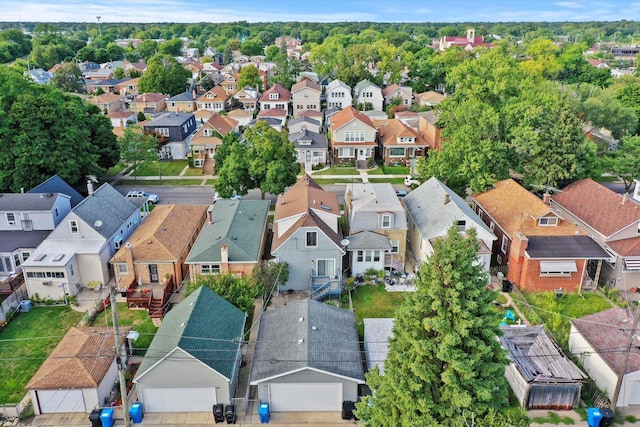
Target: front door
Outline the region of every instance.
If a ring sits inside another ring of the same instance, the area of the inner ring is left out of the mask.
[[[367,158],[366,154],[366,150],[364,149],[358,149],[358,156],[357,160],[366,160]]]
[[[150,264],[149,267],[150,282],[153,283],[159,283],[158,268],[156,264]]]

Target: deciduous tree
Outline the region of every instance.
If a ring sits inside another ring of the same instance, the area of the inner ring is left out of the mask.
[[[183,92],[188,88],[188,80],[192,74],[182,66],[176,59],[171,56],[158,54],[149,59],[146,70],[139,81],[139,90],[143,93],[154,92],[166,94],[173,96]]]
[[[618,145],[617,150],[610,151],[602,160],[603,170],[621,178],[624,183],[626,192],[628,192],[635,179],[640,179],[640,136],[632,136],[626,135]]]
[[[158,145],[158,141],[153,135],[145,134],[141,128],[135,124],[126,128],[122,137],[118,140],[120,147],[122,161],[132,166],[134,170],[140,165],[146,164],[157,160],[158,156],[156,149]]]
[[[453,426],[464,425],[460,420],[473,412],[480,418],[507,406],[508,388],[504,373],[507,362],[506,354],[496,337],[500,332],[492,308],[495,292],[486,288],[488,277],[477,260],[479,247],[474,228],[462,235],[453,225],[445,237],[434,242],[433,251],[427,262],[420,266],[416,292],[407,295],[396,313],[384,374],[380,375],[376,369],[366,375],[367,381],[374,393],[356,404],[358,418],[367,420],[367,425],[397,427],[436,426]]]

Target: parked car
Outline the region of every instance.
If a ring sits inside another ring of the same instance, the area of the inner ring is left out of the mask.
[[[147,199],[149,203],[155,204],[159,202],[159,196],[155,194],[148,193],[143,191],[135,190],[130,190],[126,195],[127,198],[141,198],[139,199],[145,198]]]
[[[397,197],[402,198],[408,195],[408,191],[404,190],[396,190],[395,192],[397,196]]]
[[[419,186],[420,184],[420,182],[414,177],[410,175],[406,175],[405,178],[404,182],[405,186],[410,187],[414,186],[412,185]]]
[[[215,202],[218,200],[222,199],[224,198],[220,196],[218,192],[215,192],[213,199],[213,202]],[[238,200],[242,200],[243,197],[234,193],[230,198],[231,199]]]

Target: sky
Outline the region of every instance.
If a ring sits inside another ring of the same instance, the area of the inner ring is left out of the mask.
[[[360,21],[383,22],[502,22],[543,21],[551,22],[566,21],[616,21],[621,19],[636,21],[640,18],[640,1],[598,0],[555,1],[549,0],[337,0],[312,1],[302,0],[229,0],[225,1],[205,0],[129,0],[125,1],[99,0],[0,0],[0,22],[97,22],[98,15],[101,22],[175,22],[186,23],[209,22],[214,23],[239,21],[258,22],[289,21],[328,22]]]

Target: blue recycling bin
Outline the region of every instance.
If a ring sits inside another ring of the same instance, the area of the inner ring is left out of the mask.
[[[587,413],[587,423],[589,427],[599,427],[602,417],[602,416],[601,412],[599,408],[588,408]]]
[[[133,423],[141,423],[143,418],[143,413],[142,404],[139,402],[133,402],[130,407],[129,414]]]
[[[258,412],[260,418],[260,422],[263,423],[267,423],[269,422],[270,412],[269,403],[264,402],[266,403],[260,403],[259,407]]]
[[[113,427],[114,423],[114,408],[109,407],[111,408],[104,408],[101,413],[100,416],[101,424],[102,422],[102,427]]]

